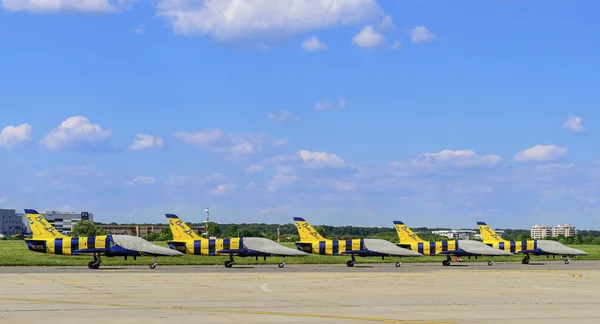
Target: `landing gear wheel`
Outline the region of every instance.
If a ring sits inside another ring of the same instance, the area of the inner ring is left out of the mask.
[[[569,264],[570,262],[570,260],[565,260],[565,264]]]
[[[347,267],[353,267],[354,265],[354,261],[350,260],[348,260],[346,264],[347,264]]]
[[[522,260],[522,264],[529,264],[529,260],[530,260],[529,256],[525,256]]]
[[[396,267],[400,267],[402,263],[403,262],[398,262],[394,265],[396,265]]]
[[[233,261],[227,260],[229,261],[225,261],[224,266],[227,268],[231,268],[233,265]]]
[[[488,264],[488,266],[492,266],[494,263],[494,261],[489,261]]]
[[[279,266],[279,268],[283,268],[285,264],[286,263],[280,263]]]
[[[149,265],[150,269],[155,269],[156,268],[156,264],[151,264]]]
[[[95,262],[96,261],[92,261],[88,263],[88,268],[91,269],[98,269],[99,267],[99,263]]]
[[[450,265],[450,261],[446,260],[445,260],[442,262],[443,266],[449,266]]]

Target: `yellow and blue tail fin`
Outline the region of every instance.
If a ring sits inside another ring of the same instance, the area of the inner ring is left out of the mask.
[[[171,231],[173,236],[173,240],[176,241],[202,240],[203,238],[196,233],[184,222],[177,216],[173,214],[166,214]]]
[[[481,236],[483,242],[491,243],[498,242],[507,242],[509,241],[505,240],[499,235],[490,227],[484,222],[477,222],[478,226]]]
[[[31,209],[25,209],[26,217],[32,232],[33,239],[42,239],[59,238],[63,238],[68,237],[61,233],[53,226],[39,213],[35,210]]]
[[[399,242],[409,244],[407,243],[421,242],[425,242],[420,238],[407,226],[402,222],[400,221],[394,221],[394,225],[399,238]]]
[[[307,222],[302,218],[298,217],[294,217],[295,224],[301,241],[323,241],[327,239],[322,236]]]

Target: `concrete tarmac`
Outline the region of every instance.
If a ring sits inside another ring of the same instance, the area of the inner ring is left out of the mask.
[[[572,260],[568,266],[561,261],[546,261],[528,265],[498,262],[491,267],[482,262],[461,264],[445,267],[437,263],[405,263],[399,269],[392,264],[357,264],[352,269],[342,265],[287,265],[281,269],[276,265],[240,266],[229,269],[219,266],[158,266],[153,271],[146,266],[108,267],[92,270],[82,267],[0,267],[0,323],[173,323],[177,322],[228,323],[238,322],[253,323],[464,323],[600,323],[600,262]]]

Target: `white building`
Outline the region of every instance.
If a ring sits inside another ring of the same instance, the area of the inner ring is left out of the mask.
[[[8,237],[18,234],[22,234],[24,225],[21,217],[16,213],[14,209],[0,209],[0,232],[3,236]]]
[[[439,230],[437,231],[433,231],[430,233],[434,234],[447,237],[450,239],[470,239],[471,235],[475,234],[475,231],[469,230]]]
[[[548,225],[537,225],[537,224],[532,227],[530,231],[530,235],[532,239],[542,239],[546,237],[550,237],[555,235],[553,235],[552,227]]]
[[[559,224],[557,225],[551,229],[552,236],[555,237],[562,235],[565,237],[572,236],[576,236],[577,232],[575,227],[569,224]]]
[[[88,220],[93,222],[93,213],[83,212],[79,213],[73,212],[62,212],[51,210],[47,210],[40,212],[45,219],[51,224],[61,233],[66,235],[70,235],[73,227],[76,223],[82,220]],[[23,219],[23,223],[26,224],[26,233],[31,235],[31,229],[28,225],[28,223],[25,218],[25,214],[21,214]]]

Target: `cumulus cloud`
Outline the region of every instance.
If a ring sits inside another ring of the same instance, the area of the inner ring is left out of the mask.
[[[100,125],[90,123],[88,119],[82,116],[69,117],[69,118],[62,122],[60,126],[52,130],[44,137],[40,140],[40,144],[44,145],[48,150],[53,151],[64,149],[80,149],[107,148],[109,139],[112,134],[110,130],[103,130]]]
[[[4,127],[0,133],[0,146],[7,149],[11,149],[19,146],[28,141],[32,139],[32,127],[28,124],[25,123],[18,126],[8,126]]]
[[[268,138],[265,133],[258,133],[238,134],[225,132],[219,129],[207,129],[195,132],[175,132],[173,136],[187,143],[195,145],[200,148],[212,150],[217,152],[229,154],[233,156],[245,156],[254,154],[263,150],[267,146],[281,146],[287,143],[280,140]]]
[[[428,30],[425,26],[417,26],[409,31],[411,37],[411,41],[416,44],[421,43],[435,39],[435,35]]]
[[[152,184],[156,183],[156,181],[153,177],[149,176],[139,176],[135,178],[132,181],[133,184],[144,184],[144,185],[148,184]]]
[[[154,148],[163,148],[164,142],[162,137],[155,137],[151,135],[145,134],[137,134],[135,139],[133,143],[129,148],[135,150],[140,150]]]
[[[526,149],[516,154],[513,158],[514,162],[540,162],[551,161],[559,159],[565,156],[568,151],[568,147],[561,147],[554,145],[536,145],[536,146]]]
[[[454,167],[464,167],[487,166],[491,166],[496,165],[502,162],[502,158],[497,155],[480,155],[471,150],[452,150],[446,149],[436,153],[427,153],[413,157],[408,163],[412,166],[440,166],[442,165]],[[408,165],[406,163],[396,162],[390,162],[389,166],[395,167]]]
[[[305,167],[313,169],[320,169],[329,167],[336,168],[344,168],[346,165],[345,161],[334,154],[330,154],[325,152],[313,152],[306,150],[301,150],[296,153],[301,157],[304,162]]]
[[[582,122],[582,118],[578,116],[576,116],[570,115],[568,119],[564,122],[563,127],[565,129],[572,132],[584,132],[585,130],[581,123]]]
[[[170,23],[177,34],[207,34],[219,41],[225,42],[250,39],[260,41],[269,41],[283,38],[313,30],[329,28],[341,25],[353,25],[362,23],[380,16],[383,11],[376,0],[356,0],[350,1],[328,0],[257,0],[251,1],[229,0],[207,0],[203,1],[189,0],[158,0],[157,15]]]
[[[283,111],[283,112],[277,114],[273,113],[269,113],[267,116],[268,120],[270,121],[282,123],[291,122],[296,122],[301,120],[301,118],[297,116],[294,116],[291,112],[287,111]]]
[[[386,43],[386,38],[382,34],[375,30],[374,26],[367,25],[356,35],[352,39],[353,44],[360,47],[366,47],[370,48],[382,46]]]
[[[140,1],[138,0],[1,0],[0,3],[5,10],[12,11],[48,12],[69,11],[74,11],[92,13],[108,13],[119,12],[129,7],[133,2]]]
[[[378,25],[378,30],[383,31],[381,32],[391,31],[395,29],[396,28],[392,17],[388,15],[386,15],[382,20],[379,26]]]
[[[328,49],[327,45],[321,41],[315,36],[312,36],[302,42],[302,48],[306,51],[323,51]]]
[[[337,103],[332,103],[326,100],[318,101],[313,107],[314,110],[319,111],[329,110],[336,109],[340,109],[345,108],[347,104],[345,98],[341,97],[339,97]]]
[[[246,169],[246,173],[249,174],[255,174],[259,173],[263,171],[264,167],[260,165],[253,165],[255,164],[251,165]]]
[[[257,214],[266,214],[279,212],[283,211],[288,210],[291,208],[291,205],[279,205],[281,206],[271,207],[267,207],[257,211]]]
[[[216,195],[225,195],[236,189],[238,187],[236,184],[232,183],[228,183],[226,184],[221,184],[217,185],[217,187],[211,190],[209,190],[209,194]]]

